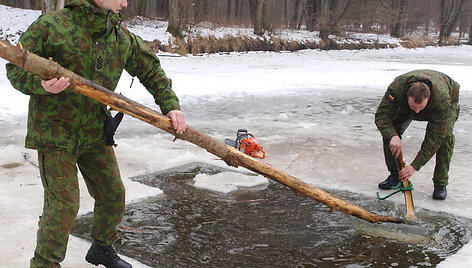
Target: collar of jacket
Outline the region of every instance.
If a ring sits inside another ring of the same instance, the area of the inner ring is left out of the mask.
[[[111,10],[104,9],[97,6],[94,0],[73,0],[64,7],[73,10],[75,10],[79,13],[77,17],[82,25],[87,28],[91,35],[95,38],[105,35],[109,35],[115,27],[121,23],[121,15],[113,13]]]

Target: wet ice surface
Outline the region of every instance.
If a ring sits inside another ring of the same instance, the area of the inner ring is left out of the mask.
[[[389,232],[388,224],[385,229],[369,226],[351,216],[334,211],[273,182],[265,189],[242,190],[222,195],[192,186],[194,177],[200,168],[185,162],[181,167],[132,178],[140,182],[162,189],[166,195],[150,198],[128,205],[125,219],[120,229],[123,239],[119,248],[121,253],[134,257],[151,266],[207,266],[220,267],[227,265],[236,267],[277,265],[281,266],[314,265],[326,267],[353,264],[364,266],[375,263],[381,266],[408,266],[427,267],[436,264],[459,249],[470,240],[471,220],[437,211],[456,211],[467,205],[460,202],[468,192],[459,186],[466,183],[471,147],[467,130],[471,128],[471,95],[465,92],[461,97],[461,115],[456,127],[456,148],[451,174],[452,180],[447,203],[430,201],[432,164],[416,173],[414,194],[420,225],[426,232],[426,244],[406,239],[402,233]],[[242,95],[232,94],[213,100],[205,96],[197,97],[185,104],[188,120],[194,127],[222,141],[226,138],[235,138],[237,128],[245,128],[258,139],[268,154],[266,162],[318,187],[322,187],[341,198],[379,214],[403,217],[405,212],[402,195],[392,196],[392,201],[379,201],[375,199],[376,184],[386,176],[383,160],[380,135],[373,124],[373,116],[381,97],[366,89],[361,97],[358,91],[321,90],[314,93],[309,90],[281,96]],[[149,141],[167,147],[170,137],[151,127],[144,127],[136,120],[127,118],[116,140],[132,138],[142,141]],[[425,124],[414,122],[404,135],[405,160],[412,159],[423,138]],[[207,168],[204,174],[219,172],[224,164],[198,147],[177,142],[172,147],[190,154],[205,154],[202,159],[219,167]],[[88,239],[86,224],[77,229],[75,233]],[[79,220],[81,224],[89,222],[87,216]]]
[[[386,176],[382,150],[381,137],[374,124],[374,114],[382,96],[367,88],[362,91],[335,90],[301,91],[283,96],[233,95],[213,101],[209,101],[202,97],[187,105],[189,120],[202,131],[222,140],[228,137],[234,139],[237,128],[245,128],[259,140],[268,154],[267,162],[309,182],[335,188],[344,187],[349,190],[372,189],[362,185],[372,185],[372,177],[379,176],[376,181],[383,180]],[[472,149],[468,130],[472,129],[471,114],[471,94],[465,91],[461,96],[461,114],[455,128],[456,141],[455,154],[451,167],[451,186],[455,183],[463,183],[470,173],[467,163],[470,163]],[[420,146],[423,139],[426,125],[424,122],[413,122],[404,134],[404,150],[405,162],[411,162]],[[420,171],[415,174],[414,182],[417,182],[417,190],[430,191],[434,158]],[[193,113],[198,114],[198,118],[192,118]]]
[[[355,265],[366,267],[373,265],[380,267],[396,266],[401,267],[432,267],[455,252],[471,238],[472,220],[421,209],[417,211],[420,220],[413,225],[371,224],[329,209],[323,205],[294,192],[277,183],[272,182],[262,189],[244,188],[225,194],[199,189],[193,186],[195,176],[220,174],[234,172],[220,167],[197,162],[152,174],[131,178],[142,183],[162,189],[166,195],[153,197],[128,205],[126,215],[119,228],[122,239],[116,246],[120,253],[131,256],[152,267],[329,267]],[[379,202],[359,194],[336,190],[332,193],[352,203],[363,206],[377,213],[393,212],[401,217],[405,208],[388,201]],[[89,239],[88,230],[91,215],[87,215],[78,220],[74,233]],[[425,237],[423,241],[411,240],[414,235]]]
[[[161,62],[166,72],[173,80],[173,87],[180,98],[188,124],[222,141],[226,138],[234,138],[238,128],[245,128],[254,134],[268,153],[268,157],[264,161],[293,175],[304,181],[345,197],[359,196],[359,204],[384,215],[402,215],[404,201],[401,195],[392,196],[386,204],[374,200],[378,182],[386,178],[380,136],[373,123],[373,113],[388,84],[397,75],[415,69],[429,68],[447,73],[461,84],[461,114],[455,128],[456,140],[455,153],[451,167],[447,201],[431,200],[434,159],[413,176],[415,207],[420,211],[427,210],[427,214],[444,216],[444,222],[458,220],[459,215],[472,220],[470,180],[472,158],[471,135],[472,80],[469,74],[472,63],[472,46],[416,49],[402,49],[343,51],[303,51],[292,53],[233,53],[229,55],[207,55],[196,57],[161,57]],[[6,205],[0,207],[1,242],[10,246],[1,251],[0,256],[3,264],[9,267],[27,267],[34,250],[38,216],[42,208],[42,189],[36,165],[36,152],[24,148],[28,98],[11,88],[4,78],[0,83],[5,92],[0,99],[0,203]],[[127,116],[118,131],[116,152],[122,176],[127,189],[127,203],[133,203],[147,196],[158,196],[162,191],[130,180],[134,176],[149,174],[198,161],[226,168],[223,162],[199,147],[180,140],[172,142],[174,136]],[[130,89],[131,77],[125,72],[116,91],[155,110],[150,95],[136,82]],[[425,124],[414,122],[404,135],[406,163],[411,162],[423,139]],[[89,267],[82,258],[90,243],[72,236],[64,267]],[[457,253],[437,267],[469,267],[472,256],[472,244],[470,242]],[[81,178],[81,215],[93,210],[93,203]],[[343,225],[351,216],[328,219],[330,225]],[[467,241],[467,233],[458,228],[458,235]],[[372,244],[387,244],[372,238]],[[365,250],[358,255],[375,254]],[[341,258],[334,254],[325,258]],[[144,267],[134,262],[133,267]],[[0,72],[5,76],[5,70],[1,67]],[[316,251],[325,250],[322,245]],[[446,238],[441,243],[450,243]],[[408,252],[416,255],[415,250]]]

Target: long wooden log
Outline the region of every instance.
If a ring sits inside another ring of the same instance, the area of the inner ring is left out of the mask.
[[[409,191],[403,191],[404,195],[405,202],[407,214],[406,212],[406,219],[410,221],[414,220],[417,218],[415,213],[415,209],[413,200],[413,196],[411,190],[407,190]],[[404,162],[402,153],[400,153],[400,156],[396,159],[398,170],[398,171],[402,170],[405,166],[405,162]],[[410,186],[411,182],[408,180],[404,180],[403,182],[402,180],[403,187],[406,188]]]
[[[96,84],[62,67],[53,61],[45,59],[18,47],[12,45],[6,41],[0,41],[0,56],[23,69],[46,79],[65,77],[70,79],[72,89],[76,92],[96,100],[117,110],[132,116],[168,132],[183,140],[193,143],[224,160],[229,166],[243,166],[268,178],[274,180],[331,208],[368,221],[376,223],[387,222],[401,223],[404,221],[398,217],[378,215],[331,195],[327,192],[302,181],[276,168],[249,156],[230,146],[188,126],[185,132],[181,134],[176,134],[169,118],[153,110],[123,96]]]

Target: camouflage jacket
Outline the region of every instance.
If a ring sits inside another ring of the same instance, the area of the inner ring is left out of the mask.
[[[93,0],[75,0],[69,2],[64,9],[41,16],[33,23],[21,37],[19,41],[24,48],[40,56],[52,59],[64,67],[111,90],[115,90],[124,68],[131,76],[137,76],[141,82],[153,96],[163,114],[175,109],[180,110],[179,101],[172,89],[172,84],[161,68],[159,60],[150,50],[141,38],[129,32],[121,23],[120,15],[97,7]],[[24,94],[30,95],[26,147],[41,150],[63,150],[71,152],[92,148],[98,144],[104,143],[104,122],[106,118],[105,106],[70,89],[58,94],[52,94],[45,91],[40,84],[41,79],[11,64],[7,64],[7,75],[13,86]]]
[[[399,76],[390,84],[381,102],[375,115],[375,123],[384,138],[390,140],[393,136],[398,135],[393,124],[393,120],[400,117],[413,120],[422,121],[427,121],[426,133],[420,149],[411,165],[417,170],[424,166],[438,150],[445,136],[451,134],[453,125],[458,116],[459,108],[458,104],[459,98],[459,84],[444,73],[431,70],[415,70]],[[413,82],[424,82],[431,88],[431,95],[427,105],[424,109],[417,114],[409,107],[407,92],[410,86]]]

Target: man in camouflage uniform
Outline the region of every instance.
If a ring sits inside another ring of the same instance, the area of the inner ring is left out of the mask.
[[[125,189],[121,179],[113,147],[105,145],[105,130],[106,107],[98,102],[68,89],[69,81],[65,78],[53,79],[45,81],[11,64],[7,64],[7,74],[13,86],[20,91],[30,96],[26,148],[37,149],[41,177],[44,190],[44,205],[37,235],[37,243],[34,255],[30,263],[30,267],[60,267],[60,262],[64,260],[70,232],[79,208],[79,187],[77,175],[78,169],[82,173],[89,192],[95,201],[93,222],[91,228],[91,234],[94,240],[85,260],[95,265],[102,264],[107,267],[127,268],[132,266],[119,258],[111,246],[117,239],[116,227],[120,222],[124,213],[125,203]],[[114,91],[124,68],[131,76],[137,76],[147,89],[154,97],[162,112],[170,118],[177,133],[185,131],[185,116],[180,110],[179,101],[172,89],[171,80],[166,77],[155,54],[150,51],[141,38],[129,32],[121,23],[120,10],[128,5],[126,0],[74,0],[68,3],[64,9],[41,16],[35,21],[21,37],[19,44],[33,53],[53,60],[76,73]]]
[[[381,189],[390,189],[401,180],[407,180],[436,154],[436,164],[433,176],[434,189],[432,197],[437,200],[445,200],[447,195],[446,187],[448,183],[448,173],[455,140],[453,132],[453,128],[459,114],[459,84],[444,73],[431,70],[415,70],[399,76],[390,84],[381,102],[375,115],[375,122],[383,138],[385,162],[390,173],[387,179],[377,186]],[[401,136],[412,120],[427,121],[426,134],[420,149],[412,163],[398,172],[395,158],[401,155],[402,149]]]

